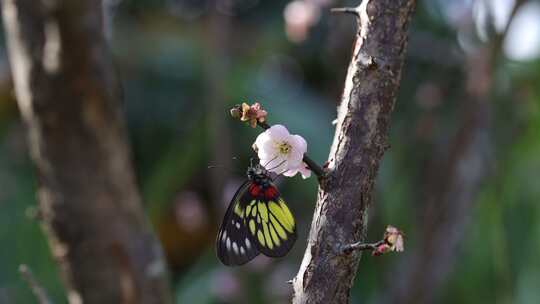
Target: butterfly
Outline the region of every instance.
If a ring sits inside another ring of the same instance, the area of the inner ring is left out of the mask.
[[[218,233],[216,241],[216,249],[218,257],[222,263],[228,266],[235,266],[245,264],[254,258],[260,253],[270,257],[283,257],[292,249],[297,237],[295,219],[273,182],[267,170],[259,164],[249,166],[247,172],[248,180],[241,185],[231,200]]]

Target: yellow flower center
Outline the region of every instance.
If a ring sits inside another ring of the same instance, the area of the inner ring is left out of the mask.
[[[281,142],[283,143],[278,144],[278,148],[280,153],[285,155],[289,153],[289,152],[292,148],[292,147],[289,143],[285,142]]]

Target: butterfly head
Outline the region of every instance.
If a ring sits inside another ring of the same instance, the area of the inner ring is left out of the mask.
[[[251,166],[250,166],[247,171],[247,175],[249,179],[255,183],[260,185],[264,188],[270,185],[270,184],[272,180],[270,176],[268,171],[261,165],[260,164],[256,164]]]

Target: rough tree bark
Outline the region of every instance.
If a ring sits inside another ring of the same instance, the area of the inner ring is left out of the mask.
[[[372,201],[372,191],[381,158],[388,147],[387,136],[390,119],[399,87],[401,73],[407,42],[407,32],[411,17],[415,7],[415,0],[380,0],[374,1],[364,0],[361,5],[353,10],[348,10],[358,16],[358,29],[352,57],[349,67],[341,103],[338,109],[338,116],[335,137],[330,153],[327,177],[321,180],[315,212],[310,231],[307,248],[299,272],[293,281],[294,293],[293,303],[347,303],[360,258],[359,251],[346,256],[342,251],[342,246],[365,240],[368,209]]]
[[[103,32],[102,1],[88,0],[67,0],[47,1],[25,0],[3,0],[3,14],[8,42],[10,59],[19,107],[28,129],[31,154],[36,166],[39,185],[38,194],[40,214],[54,256],[61,267],[61,272],[68,291],[69,303],[170,303],[165,266],[160,247],[144,214],[131,163],[124,122],[122,118],[118,85],[113,72]]]

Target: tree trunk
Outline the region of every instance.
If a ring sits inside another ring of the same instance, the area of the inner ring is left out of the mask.
[[[381,158],[388,147],[387,136],[391,113],[393,109],[398,90],[407,41],[407,32],[411,17],[415,7],[415,0],[382,0],[374,1],[364,0],[360,6],[348,11],[358,16],[358,30],[341,103],[339,107],[336,131],[329,158],[328,173],[327,177],[321,180],[317,203],[306,250],[299,272],[293,281],[294,289],[293,303],[348,303],[350,289],[357,271],[360,255],[359,251],[346,256],[342,251],[342,246],[366,240],[367,213],[372,200],[372,191]]]
[[[93,0],[69,0],[47,1],[25,0],[3,0],[3,14],[16,93],[20,110],[28,129],[31,154],[36,167],[39,185],[38,196],[41,217],[54,257],[61,266],[61,272],[68,291],[69,303],[170,303],[165,266],[160,247],[144,214],[133,171],[119,97],[119,86],[115,78],[103,31],[102,2]]]

